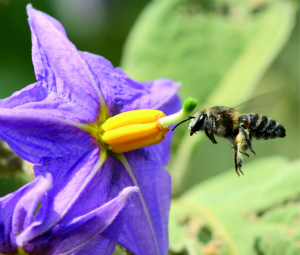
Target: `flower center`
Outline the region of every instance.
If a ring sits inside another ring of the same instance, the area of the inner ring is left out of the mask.
[[[164,140],[166,134],[169,130],[170,125],[180,122],[180,124],[194,117],[189,116],[189,115],[197,105],[197,101],[192,98],[187,98],[183,104],[183,108],[178,112],[168,116],[165,115],[162,111],[149,109],[135,110],[121,113],[105,120],[106,116],[99,118],[97,123],[84,124],[79,127],[92,135],[92,137],[96,138],[101,149],[101,153],[106,152],[102,155],[106,155],[107,150],[116,153],[122,153],[137,149],[156,144]]]
[[[114,116],[106,120],[106,121],[101,127],[100,138],[100,142],[104,144],[108,149],[116,153],[122,153],[159,143],[165,138],[165,134],[169,131],[169,127],[164,127],[157,121],[166,116],[162,111],[156,110],[144,109],[142,110],[137,110],[125,112]]]
[[[18,253],[22,255],[28,255],[28,253],[26,253],[23,248],[24,247],[18,247]]]

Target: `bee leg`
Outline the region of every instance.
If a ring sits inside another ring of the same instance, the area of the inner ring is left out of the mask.
[[[245,132],[247,131],[241,126],[239,127],[240,131],[240,132],[248,147],[253,154],[255,155],[257,154],[253,151],[251,141],[251,135],[250,130],[246,130],[249,132]],[[249,157],[249,155],[245,154],[246,155]]]
[[[212,116],[211,115],[208,119],[207,124],[207,128],[206,126],[205,132],[206,136],[211,140],[213,144],[217,144],[217,142],[214,137],[213,132],[214,128],[213,130],[214,126],[214,121]]]
[[[251,152],[255,155],[257,154],[253,151],[252,147],[251,140],[247,138],[248,139],[245,139],[247,145]]]
[[[244,174],[241,169],[241,168],[240,166],[239,170],[242,174],[243,176]]]
[[[215,139],[212,130],[213,132],[213,121],[212,117],[209,117],[207,122],[207,126],[204,131],[205,131],[206,136],[211,140],[213,144],[217,144],[216,140]]]
[[[244,174],[241,169],[243,161],[242,154],[238,149],[237,145],[234,145],[234,154],[235,166],[235,170],[238,175],[239,176],[240,176],[239,171],[243,176]]]
[[[213,134],[208,132],[209,131],[205,130],[205,133],[207,137],[211,140],[213,144],[217,144],[217,141],[215,139]]]
[[[242,154],[247,155],[245,156],[249,157],[249,154],[245,153]]]

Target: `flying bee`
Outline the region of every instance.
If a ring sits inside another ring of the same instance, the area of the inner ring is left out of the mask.
[[[286,131],[284,127],[274,120],[268,117],[254,113],[248,114],[240,114],[236,109],[222,106],[216,106],[206,110],[200,111],[189,117],[185,120],[177,124],[172,130],[173,131],[177,126],[186,121],[191,120],[189,126],[190,136],[191,136],[198,131],[204,131],[207,137],[211,140],[213,144],[217,144],[214,135],[228,139],[232,143],[234,151],[235,171],[240,176],[239,172],[243,174],[241,169],[243,161],[243,155],[250,156],[246,153],[248,149],[256,155],[252,147],[251,141],[253,137],[257,139],[273,139],[279,137],[286,137]]]

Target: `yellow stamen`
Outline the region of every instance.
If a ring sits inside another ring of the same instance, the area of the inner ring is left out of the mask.
[[[160,142],[165,138],[165,133],[169,131],[169,127],[162,127],[157,121],[161,118],[166,116],[163,112],[156,110],[147,110],[140,110],[125,112],[108,119],[102,126],[103,133],[101,133],[101,139],[104,144],[115,153],[121,153],[140,148],[155,144]]]
[[[135,140],[152,135],[160,132],[159,131],[158,123],[154,122],[153,123],[139,124],[130,125],[122,127],[109,131],[105,132],[103,136],[102,137],[105,142],[106,143],[110,145],[125,143],[130,141]]]
[[[156,144],[162,141],[165,137],[165,135],[161,133],[162,134],[156,134],[145,137],[144,138],[129,142],[121,144],[116,145],[112,145],[110,146],[111,150],[115,152],[116,153],[122,153],[137,149],[152,145]]]
[[[114,116],[106,120],[106,122],[102,125],[104,131],[107,131],[115,129],[121,127],[125,125],[139,124],[155,122],[160,118],[166,116],[162,111],[156,110],[142,109],[144,110],[137,110],[125,112]]]

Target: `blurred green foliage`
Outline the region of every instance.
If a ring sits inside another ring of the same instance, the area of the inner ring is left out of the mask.
[[[168,167],[172,176],[174,196],[183,195],[178,199],[172,199],[170,222],[170,246],[171,254],[265,254],[300,254],[299,240],[300,230],[298,220],[300,215],[299,208],[299,191],[300,171],[299,161],[292,163],[279,156],[263,159],[264,156],[280,154],[292,159],[299,158],[299,24],[294,28],[297,12],[297,5],[290,1],[265,0],[257,1],[246,0],[242,1],[218,0],[213,1],[193,0],[167,0],[151,2],[143,12],[134,26],[126,43],[121,64],[127,74],[138,80],[147,80],[162,77],[167,77],[183,83],[180,92],[183,98],[191,95],[199,100],[200,109],[217,105],[234,106],[257,95],[282,89],[280,97],[276,97],[267,108],[257,113],[268,115],[283,124],[287,130],[287,138],[278,140],[274,145],[254,141],[253,145],[259,159],[251,164],[245,160],[244,169],[245,176],[238,179],[233,170],[206,181],[204,180],[234,166],[228,141],[218,139],[218,146],[212,145],[203,133],[190,137],[184,124],[177,130],[173,144],[171,161]],[[292,33],[293,34],[285,49],[279,54]],[[187,189],[202,181],[189,192],[184,193]]]
[[[128,74],[138,80],[148,80],[161,77],[169,77],[176,81],[180,81],[183,85],[180,92],[184,99],[193,93],[199,101],[204,103],[207,99],[227,77],[229,72],[241,77],[228,79],[229,85],[223,91],[223,102],[218,98],[212,103],[231,103],[231,100],[226,100],[231,93],[239,94],[240,101],[248,99],[250,90],[244,92],[242,84],[246,84],[249,76],[253,76],[256,82],[259,76],[255,73],[261,74],[287,39],[294,21],[294,10],[289,2],[281,1],[253,1],[245,0],[237,2],[232,0],[225,1],[221,0],[206,1],[200,0],[167,0],[163,1],[155,1],[149,5],[139,18],[127,41],[123,56],[121,65]],[[240,81],[240,87],[234,86],[236,81]],[[234,87],[233,91],[229,90]]]
[[[0,193],[0,197],[4,196],[9,193],[13,192],[25,184],[32,180],[32,175],[28,174],[28,168],[31,168],[31,166],[26,164],[22,159],[22,158],[15,154],[8,146],[8,145],[0,140]]]
[[[130,76],[139,80],[147,80],[162,77],[166,77],[183,82],[180,92],[183,98],[192,94],[198,100],[199,110],[217,105],[222,105],[233,107],[252,97],[254,89],[269,86],[259,83],[260,79],[288,39],[294,25],[296,13],[295,5],[291,1],[264,0],[258,1],[244,0],[239,2],[218,0],[211,1],[195,0],[166,0],[164,1],[155,1],[148,6],[141,15],[133,28],[127,41],[122,60],[122,67]],[[222,146],[216,146],[211,144],[203,146],[208,140],[203,133],[190,137],[187,131],[187,125],[183,125],[176,130],[173,145],[173,153],[169,167],[173,180],[174,195],[178,195],[195,183],[228,169],[233,163],[227,141],[218,140]],[[299,132],[290,133],[289,122],[292,126],[299,125],[297,117],[290,115],[290,120],[282,123],[279,112],[286,116],[284,107],[278,104],[283,108],[274,114],[266,110],[258,113],[268,115],[285,125],[288,131],[288,138],[278,142],[281,148],[280,153],[292,158],[299,157],[299,143],[292,143],[296,135],[299,139]],[[264,91],[269,92],[284,88],[289,89],[292,87],[278,81]],[[265,147],[266,154],[272,154],[277,150],[270,147]],[[258,149],[259,145],[254,142],[254,147],[258,155],[262,155]],[[292,60],[299,67],[298,55]],[[295,80],[293,85],[298,87],[298,80]],[[288,92],[288,97],[294,97],[292,92]],[[298,96],[295,100],[299,104]]]
[[[190,96],[198,99],[199,109],[219,105],[234,106],[255,96],[284,88],[286,92],[281,101],[277,99],[260,113],[273,118],[285,126],[288,137],[269,142],[254,141],[253,146],[257,155],[245,160],[243,168],[245,176],[238,178],[233,169],[233,157],[228,141],[217,137],[218,145],[211,144],[203,134],[189,138],[186,125],[182,125],[176,130],[172,148],[171,162],[168,167],[171,173],[178,195],[184,195],[172,201],[170,220],[170,254],[249,254],[266,255],[299,254],[300,239],[299,212],[300,181],[299,90],[299,18],[297,1],[279,0],[159,0],[151,2],[147,0],[64,0],[40,1],[0,0],[0,98],[3,98],[35,81],[31,57],[31,42],[25,7],[30,2],[38,9],[60,20],[64,26],[70,39],[79,49],[104,56],[116,66],[120,64],[133,79],[144,80],[165,77],[182,82],[180,93],[183,99]],[[0,196],[13,191],[31,179],[24,173],[23,162],[6,147],[0,144]],[[125,254],[119,247],[115,254]],[[123,53],[122,48],[127,37]]]
[[[182,254],[185,249],[188,254],[244,254],[296,255],[300,253],[300,224],[299,220],[300,214],[299,206],[300,198],[300,160],[291,161],[281,157],[268,157],[245,165],[244,169],[247,174],[244,178],[237,178],[233,169],[195,187],[178,199],[173,200],[171,208],[170,225],[170,248],[173,254]]]

